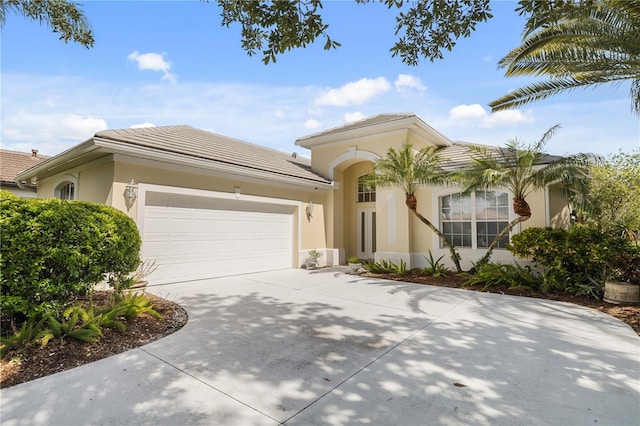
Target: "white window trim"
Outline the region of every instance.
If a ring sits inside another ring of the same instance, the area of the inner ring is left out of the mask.
[[[60,199],[60,192],[61,188],[68,184],[73,184],[74,190],[73,196],[71,200],[78,200],[78,180],[76,176],[70,174],[66,174],[59,177],[54,181],[52,197]]]
[[[372,191],[362,192],[362,194],[364,194],[368,193],[370,196],[370,200],[368,201],[359,201],[360,191],[359,189],[360,185],[360,180],[366,177],[367,176],[373,175],[373,173],[367,173],[365,174],[357,177],[356,182],[356,204],[360,205],[362,204],[371,203],[375,203],[377,198],[377,189],[374,187]],[[371,200],[371,195],[372,193],[373,195],[374,200]]]
[[[457,249],[468,250],[486,250],[486,247],[477,247],[477,234],[476,203],[476,191],[474,191],[470,194],[471,202],[471,211],[472,215],[471,224],[471,247],[461,246],[456,246]],[[449,188],[444,188],[433,192],[433,217],[437,219],[437,223],[438,229],[442,232],[442,227],[440,198],[444,196],[455,194],[458,194],[462,191]],[[508,197],[508,202],[509,212],[508,221],[509,223],[515,219],[515,214],[513,211],[513,197],[510,191],[503,189],[488,189],[482,191],[498,191],[507,193]],[[519,231],[516,229],[512,229],[509,233],[509,239]],[[437,243],[436,247],[442,249],[442,243],[436,235]],[[501,251],[506,249],[496,247],[496,249]]]

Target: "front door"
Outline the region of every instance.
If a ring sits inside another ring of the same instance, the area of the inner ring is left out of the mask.
[[[374,254],[376,250],[376,213],[375,208],[359,208],[357,211],[357,233],[358,255],[362,259],[374,259]]]

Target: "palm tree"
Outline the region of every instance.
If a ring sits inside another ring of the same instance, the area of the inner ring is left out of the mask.
[[[512,51],[498,62],[501,68],[506,68],[506,77],[523,76],[548,76],[550,80],[532,84],[516,90],[490,103],[493,111],[513,108],[563,92],[582,87],[631,80],[630,96],[634,113],[640,115],[640,0],[596,0],[589,6],[579,8],[577,13],[568,14],[558,21],[526,33],[522,45]]]
[[[405,142],[397,152],[393,147],[388,149],[386,157],[378,160],[374,164],[374,171],[373,178],[377,186],[398,186],[405,192],[405,202],[408,208],[415,214],[417,218],[436,234],[449,250],[457,271],[461,273],[460,258],[453,245],[439,229],[417,211],[417,201],[415,193],[420,186],[428,184],[439,184],[445,181],[446,174],[442,169],[443,161],[434,148],[424,148],[418,151],[414,150],[412,144]]]
[[[453,178],[463,186],[463,193],[469,193],[475,190],[502,188],[510,191],[513,197],[513,209],[517,217],[513,220],[497,235],[489,246],[484,257],[475,264],[474,269],[488,262],[494,250],[501,238],[509,233],[516,225],[529,219],[531,215],[531,209],[525,198],[533,191],[542,189],[553,183],[561,184],[566,191],[585,192],[588,166],[599,161],[599,157],[591,154],[580,154],[564,157],[550,157],[542,151],[547,142],[561,126],[557,125],[548,130],[538,142],[532,145],[525,145],[517,139],[510,140],[505,147],[493,148],[474,146],[470,147],[472,163],[470,167],[454,174]]]

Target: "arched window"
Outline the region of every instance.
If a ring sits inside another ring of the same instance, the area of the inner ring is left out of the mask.
[[[368,174],[359,177],[357,183],[357,203],[376,202],[376,190],[374,182],[372,178],[373,176],[372,174]]]
[[[64,200],[75,200],[75,184],[72,182],[66,181],[61,183],[56,187],[55,194],[56,198]]]

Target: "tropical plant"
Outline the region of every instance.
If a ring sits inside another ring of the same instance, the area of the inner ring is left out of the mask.
[[[308,252],[309,257],[316,263],[321,255],[320,251],[316,250],[317,249],[313,249]]]
[[[37,321],[34,315],[22,323],[21,327],[11,335],[7,335],[6,337],[0,337],[0,358],[4,358],[9,350],[27,345],[37,338],[47,318],[42,318]]]
[[[446,276],[449,271],[445,264],[440,262],[444,255],[439,257],[438,259],[435,259],[431,251],[429,251],[428,256],[423,256],[427,262],[428,266],[422,269],[422,273],[425,274],[430,275],[434,277],[441,277]]]
[[[454,246],[439,229],[417,211],[417,201],[415,193],[419,187],[429,184],[440,184],[445,182],[446,174],[442,168],[444,162],[434,148],[423,148],[416,152],[411,143],[405,142],[397,151],[393,148],[389,148],[385,157],[377,160],[374,164],[374,172],[373,176],[376,186],[383,187],[398,186],[405,194],[405,203],[415,216],[439,237],[442,242],[449,250],[457,271],[461,273],[460,258]]]
[[[575,212],[577,220],[594,224],[613,235],[620,236],[640,243],[640,189],[640,149],[629,152],[620,152],[608,156],[602,164],[597,164],[590,167],[590,176],[588,193],[574,200]]]
[[[364,266],[369,272],[376,273],[384,274],[385,273],[403,275],[408,272],[405,261],[401,259],[399,264],[389,260],[382,259],[378,262],[373,262],[369,263]]]
[[[506,77],[533,76],[547,76],[550,80],[531,84],[516,90],[494,101],[489,104],[494,111],[512,108],[549,97],[558,93],[608,83],[617,83],[627,80],[631,82],[630,96],[633,111],[640,116],[640,0],[596,0],[563,15],[559,15],[556,22],[540,21],[526,32],[522,45],[512,51],[499,61],[499,66],[506,69]]]
[[[502,285],[508,286],[509,290],[521,290],[538,291],[543,282],[539,274],[532,270],[530,266],[522,266],[515,262],[512,264],[505,264],[488,262],[481,265],[474,266],[475,274],[470,274],[468,279],[462,286],[483,285],[483,292],[492,287]]]
[[[612,236],[591,225],[574,224],[569,230],[548,228],[529,228],[513,236],[508,248],[515,256],[530,259],[544,269],[542,290],[546,292],[564,292],[574,294],[584,294],[591,295],[597,298],[601,295],[606,272],[611,270],[611,266],[619,259],[624,258],[624,254],[634,251],[634,245],[626,239]]]
[[[347,261],[350,264],[357,264],[361,263],[360,258],[356,256],[352,256],[348,258]]]
[[[526,198],[533,191],[542,189],[552,184],[560,185],[566,192],[585,193],[588,166],[600,160],[597,156],[590,154],[580,154],[564,157],[549,156],[543,152],[544,146],[559,128],[559,124],[549,129],[538,142],[532,145],[526,145],[516,138],[508,142],[505,147],[493,148],[477,146],[470,146],[472,163],[470,167],[454,174],[454,179],[462,184],[464,193],[469,193],[475,190],[501,188],[509,190],[513,197],[513,210],[517,216],[497,235],[488,247],[485,255],[475,265],[480,266],[489,261],[493,251],[501,239],[511,231],[516,225],[529,219],[532,213]]]

